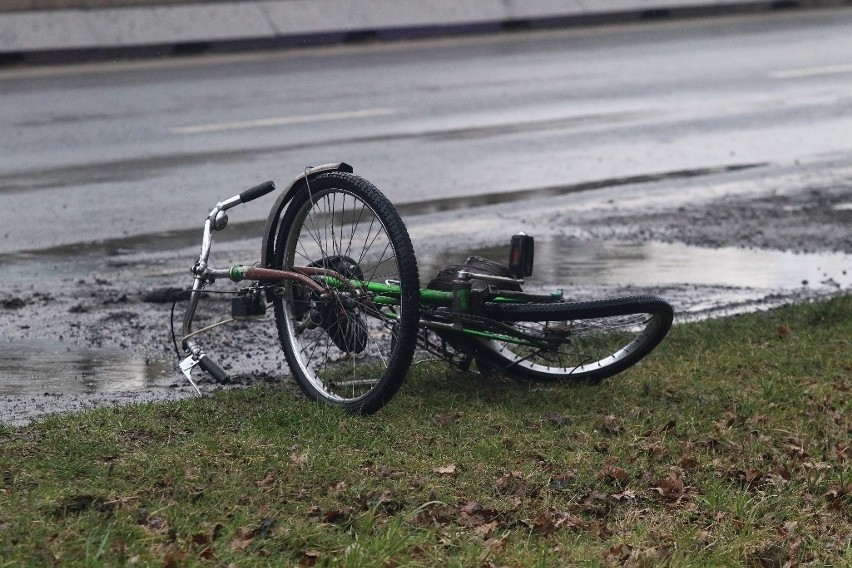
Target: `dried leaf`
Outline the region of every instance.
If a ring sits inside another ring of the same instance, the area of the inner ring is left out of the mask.
[[[568,514],[563,513],[557,521],[555,526],[558,528],[585,528],[585,522],[581,518],[574,515]]]
[[[498,521],[492,521],[474,527],[474,533],[478,536],[484,538],[489,536],[496,530],[499,525]]]
[[[333,509],[325,512],[322,517],[324,522],[329,523],[334,523],[340,520],[348,517],[348,513],[346,510],[338,509]]]
[[[604,559],[608,564],[617,565],[622,565],[629,559],[633,550],[632,546],[626,543],[622,543],[610,547],[604,554]]]
[[[254,530],[247,527],[241,527],[238,531],[236,536],[230,541],[228,546],[232,551],[241,552],[245,551],[252,542],[254,537]]]
[[[481,514],[484,508],[481,504],[475,501],[469,501],[459,508],[459,512],[466,515],[472,516]]]
[[[622,428],[618,420],[615,415],[610,414],[598,418],[596,429],[605,434],[614,435],[621,432]]]
[[[622,492],[612,494],[611,497],[617,501],[621,502],[634,500],[636,497],[635,491],[627,489]]]
[[[309,549],[301,552],[300,564],[304,566],[315,566],[318,562],[320,557],[320,553],[315,550]]]
[[[266,473],[265,477],[261,480],[255,481],[255,485],[258,487],[267,487],[271,485],[275,482],[277,475],[276,471],[271,470]]]
[[[609,460],[603,464],[597,475],[599,480],[613,482],[622,482],[629,476],[625,469],[614,464],[612,460]]]
[[[185,552],[177,550],[172,550],[165,555],[164,562],[164,568],[177,568],[184,565],[187,555]]]
[[[493,538],[487,539],[484,543],[486,547],[492,551],[498,552],[504,550],[506,546],[508,539],[508,532],[506,535],[500,538]]]
[[[519,471],[512,471],[504,474],[495,481],[495,487],[500,490],[504,491],[514,485],[516,480],[523,479],[523,473]]]
[[[553,510],[547,510],[538,514],[532,521],[532,527],[535,532],[545,535],[550,535],[557,529],[557,520]]]
[[[684,484],[683,479],[678,473],[672,471],[666,479],[660,480],[652,490],[655,491],[664,498],[669,501],[675,502],[680,500],[686,496],[687,490]]]

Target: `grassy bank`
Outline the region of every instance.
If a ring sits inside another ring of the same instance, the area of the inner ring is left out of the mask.
[[[357,418],[296,399],[288,388],[254,388],[177,403],[102,410],[46,420],[23,429],[0,429],[0,565],[224,566],[275,565],[423,566],[682,565],[723,566],[852,565],[852,418],[849,413],[852,376],[852,296],[768,313],[679,326],[646,362],[600,387],[532,387],[455,373],[440,365],[415,367],[400,395],[375,417]]]

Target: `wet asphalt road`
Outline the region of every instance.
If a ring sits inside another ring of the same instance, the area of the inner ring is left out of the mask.
[[[569,188],[589,182],[617,186],[630,177],[662,174],[675,177],[746,165],[762,164],[754,176],[766,176],[798,163],[830,168],[852,156],[852,9],[780,12],[717,19],[683,20],[406,43],[93,65],[0,70],[0,255],[95,241],[194,229],[215,202],[267,178],[286,183],[306,165],[345,160],[399,204],[552,188]],[[263,219],[268,205],[264,200],[231,217],[236,222]]]
[[[575,299],[628,294],[660,294],[672,301],[680,320],[751,310],[852,291],[852,8],[495,35],[419,42],[63,67],[0,69],[0,348],[0,423],[19,424],[48,413],[111,404],[194,395],[178,372],[168,333],[169,305],[145,301],[151,290],[187,285],[203,218],[216,202],[268,178],[284,185],[307,165],[344,160],[383,190],[398,207],[411,234],[424,283],[439,268],[474,252],[500,260],[510,234],[523,230],[536,235],[536,274],[530,286],[558,286]],[[287,377],[270,317],[255,328],[234,328],[204,344],[241,385]],[[217,265],[257,260],[261,222],[271,201],[267,198],[231,211],[231,225],[216,241]]]

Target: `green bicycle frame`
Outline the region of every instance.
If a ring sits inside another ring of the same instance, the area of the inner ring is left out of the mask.
[[[377,306],[399,306],[401,293],[400,286],[389,281],[385,283],[354,280],[347,281],[326,275],[319,278],[327,287],[348,289],[365,290],[372,294],[371,303]],[[462,286],[452,291],[445,291],[421,288],[418,293],[421,305],[436,307],[453,307],[455,312],[461,314],[471,314],[473,303],[472,292],[469,287]],[[463,325],[453,326],[453,331],[481,338],[534,347],[547,347],[547,342],[520,338],[516,336],[468,327]],[[518,302],[529,301],[533,298],[539,301],[561,301],[563,292],[559,291],[546,296],[537,296],[528,294],[507,292],[489,299],[490,302]],[[253,268],[235,264],[226,273],[232,281],[241,281],[247,276],[247,272]],[[271,273],[258,279],[261,282],[282,280]],[[426,322],[425,327],[433,326],[437,327],[437,323]],[[273,271],[279,274],[285,272],[292,275],[291,271]],[[394,314],[384,314],[392,318]]]

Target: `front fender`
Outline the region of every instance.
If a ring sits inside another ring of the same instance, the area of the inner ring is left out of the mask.
[[[286,206],[296,193],[306,187],[306,178],[309,180],[314,177],[325,172],[338,171],[349,173],[353,173],[353,167],[346,163],[340,162],[305,168],[304,172],[293,180],[279,195],[269,213],[264,230],[261,255],[261,266],[268,268],[272,267],[279,220]]]

